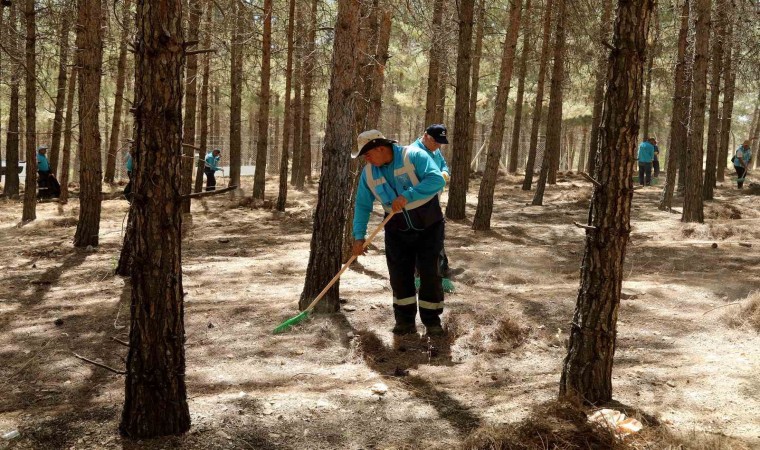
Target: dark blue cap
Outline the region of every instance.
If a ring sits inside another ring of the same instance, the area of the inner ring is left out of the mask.
[[[449,144],[447,137],[447,130],[444,124],[433,124],[426,129],[426,133],[434,139],[437,143],[442,144]]]

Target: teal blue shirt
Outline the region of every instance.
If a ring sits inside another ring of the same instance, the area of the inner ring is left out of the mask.
[[[430,151],[422,142],[421,138],[418,138],[412,145],[416,146],[424,150],[428,151],[433,159],[436,163],[438,167],[441,172],[445,172],[450,175],[450,170],[440,149],[434,151]]]
[[[416,186],[411,186],[408,176],[394,176],[396,169],[403,167],[402,151],[403,147],[397,144],[393,144],[393,160],[387,164],[379,167],[372,166],[371,170],[375,178],[384,177],[387,182],[378,187],[378,194],[384,204],[389,206],[400,194],[410,202],[433,197],[446,185],[440,170],[428,151],[411,145],[407,149],[407,153],[419,182]],[[358,184],[353,225],[353,235],[355,239],[365,239],[369,218],[376,199],[366,182],[366,172],[363,170]]]
[[[654,159],[654,153],[655,149],[653,145],[647,141],[643,141],[639,146],[638,151],[638,157],[639,163],[651,163]]]
[[[129,172],[132,172],[134,164],[132,156],[129,153],[127,156],[126,166],[126,170]]]
[[[49,164],[48,160],[45,155],[43,155],[39,153],[37,153],[37,170],[46,172],[50,170],[49,168]]]
[[[219,165],[220,156],[214,156],[212,151],[211,153],[207,153],[205,160],[206,167],[210,168],[215,171],[219,169],[218,163]]]
[[[751,159],[751,148],[742,146],[738,147],[735,153],[735,157],[733,158],[734,166],[738,167],[742,167],[741,161],[742,159],[747,167]]]

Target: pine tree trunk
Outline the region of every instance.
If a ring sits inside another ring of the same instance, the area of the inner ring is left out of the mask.
[[[301,133],[302,131],[301,144],[302,148],[301,152],[302,158],[302,176],[300,182],[300,188],[303,188],[304,180],[312,181],[312,176],[311,169],[312,165],[311,154],[311,120],[312,98],[312,88],[314,76],[314,72],[317,66],[315,48],[317,20],[317,6],[318,0],[311,0],[311,5],[309,13],[308,28],[308,34],[306,44],[306,51],[307,55],[304,59],[303,75],[304,81],[304,88],[302,122]]]
[[[458,14],[459,26],[457,60],[455,113],[453,145],[454,149],[451,167],[452,171],[449,198],[446,210],[446,217],[453,220],[461,220],[465,218],[466,196],[469,183],[469,170],[470,142],[468,129],[470,122],[469,104],[470,100],[470,90],[472,35],[474,0],[462,0],[458,2],[459,8]]]
[[[477,231],[490,230],[490,222],[493,210],[493,198],[500,160],[506,115],[507,101],[509,97],[509,93],[519,29],[520,25],[522,0],[511,0],[510,5],[508,32],[505,41],[502,56],[499,79],[495,103],[494,117],[491,129],[487,155],[486,166],[480,186],[476,211],[473,221],[473,229]]]
[[[532,50],[532,27],[529,21],[531,10],[531,0],[527,0],[525,6],[525,14],[526,22],[524,28],[523,41],[518,79],[517,95],[515,105],[513,129],[511,139],[510,153],[508,165],[508,172],[513,174],[517,172],[519,160],[520,137],[521,133],[523,101],[525,80],[527,69],[527,62]]]
[[[687,137],[688,112],[690,92],[689,88],[690,84],[687,73],[687,48],[688,42],[690,0],[684,0],[681,12],[681,18],[678,41],[677,61],[674,74],[674,89],[670,128],[670,142],[668,148],[666,170],[666,181],[661,196],[658,208],[665,211],[670,211],[672,207],[672,201],[676,183],[676,175],[679,168],[683,153],[685,153]]]
[[[201,88],[201,95],[199,115],[199,126],[200,130],[199,137],[200,141],[198,147],[198,158],[196,170],[195,182],[193,191],[197,193],[202,191],[203,185],[203,179],[205,162],[205,156],[207,152],[209,128],[208,120],[209,106],[210,60],[210,54],[206,53],[203,58]],[[206,8],[204,18],[205,35],[202,41],[202,48],[209,48],[210,46],[212,11],[213,6],[210,2],[206,2]]]
[[[10,74],[10,96],[8,129],[6,143],[6,177],[4,187],[4,195],[8,198],[17,198],[19,194],[19,176],[18,172],[19,164],[19,98],[21,66],[17,63],[11,63],[9,68]],[[13,2],[9,8],[8,31],[9,38],[8,45],[13,54],[13,58],[8,58],[18,60],[20,52],[17,38],[18,32],[17,27],[18,23],[16,2]]]
[[[70,19],[69,14],[64,13],[61,17],[61,24],[59,54],[59,62],[57,84],[55,107],[52,132],[49,163],[50,169],[50,173],[55,176],[58,174],[58,166],[61,143],[61,138],[63,123],[67,81],[67,72],[69,41]]]
[[[632,176],[635,162],[638,132],[638,112],[642,94],[643,62],[645,58],[647,30],[655,0],[629,0],[619,2],[612,45],[616,48],[610,54],[607,76],[607,91],[600,125],[597,179],[602,187],[595,188],[592,198],[587,231],[581,274],[581,282],[570,333],[568,352],[563,365],[559,396],[581,403],[598,404],[612,399],[612,370],[616,341],[617,318],[622,284],[625,253],[630,231],[630,216],[633,193]]]
[[[430,28],[431,37],[430,42],[430,47],[428,51],[428,71],[426,100],[425,121],[426,126],[436,122],[436,116],[441,97],[440,92],[441,87],[440,78],[441,69],[440,64],[442,56],[440,52],[440,42],[443,37],[443,30],[442,26],[443,20],[444,0],[434,0],[433,9],[432,24]]]
[[[348,166],[351,152],[355,145],[355,120],[353,108],[346,105],[351,105],[356,77],[358,55],[356,50],[359,28],[359,0],[338,0],[333,49],[332,68],[327,109],[327,115],[322,167],[318,193],[318,201],[315,213],[309,260],[306,273],[304,289],[300,297],[299,306],[301,310],[305,309],[338,271],[341,264],[344,222],[350,182]],[[339,283],[336,283],[314,310],[321,312],[336,312],[339,308]]]
[[[198,54],[191,54],[186,57],[185,88],[185,103],[183,125],[183,147],[183,157],[181,161],[181,194],[191,194],[193,169],[196,165],[193,160],[195,152],[194,148],[196,141],[196,124],[198,73]],[[198,41],[199,37],[200,19],[203,12],[202,0],[191,0],[188,6],[188,22],[187,27],[188,35],[187,39],[191,42]],[[190,198],[181,201],[181,213],[190,213],[191,203]]]
[[[257,136],[258,134],[256,165],[254,178],[253,195],[254,200],[264,200],[265,190],[265,180],[269,130],[268,131],[269,119],[270,87],[271,55],[272,15],[272,0],[264,0],[264,20],[262,44],[261,81],[259,100],[258,129]]]
[[[109,183],[113,183],[115,179],[116,163],[120,147],[119,142],[121,126],[122,108],[124,97],[124,90],[126,75],[127,51],[127,44],[131,29],[129,0],[124,0],[122,4],[124,27],[122,31],[119,49],[119,56],[117,64],[117,70],[116,87],[111,132],[106,138],[109,143],[108,147],[104,177],[104,182]]]
[[[279,178],[279,190],[276,208],[279,211],[285,211],[285,207],[287,198],[288,182],[288,172],[289,148],[292,128],[291,119],[292,115],[291,98],[292,70],[294,43],[295,0],[289,0],[289,14],[287,34],[287,60],[285,77],[286,79],[284,97],[285,97],[281,156]]]
[[[577,168],[577,172],[580,173],[584,171],[586,167],[586,160],[587,146],[586,148],[587,140],[588,129],[585,125],[582,128],[582,136],[581,145],[579,149],[579,158]]]
[[[485,0],[479,0],[478,7],[476,33],[475,41],[472,56],[472,67],[471,86],[469,108],[470,110],[468,134],[473,143],[475,142],[477,119],[477,105],[480,75],[480,67],[482,52],[484,32],[484,26],[486,18],[486,11]],[[468,155],[468,160],[472,160],[474,153],[478,147],[474,145],[470,149],[470,155]]]
[[[553,0],[546,0],[543,21],[542,46],[537,78],[535,103],[532,116],[528,158],[526,163],[525,176],[521,190],[529,191],[531,189],[537,152],[538,136],[542,116],[544,89],[547,62],[549,58],[551,31],[551,21],[553,6]]]
[[[131,298],[130,345],[126,366],[125,401],[119,428],[124,435],[137,439],[184,433],[190,428],[190,420],[185,383],[184,322],[181,258],[182,211],[178,196],[181,184],[183,75],[184,59],[182,20],[182,2],[178,0],[164,0],[149,4],[138,1],[136,52],[136,145],[133,211],[135,239],[131,241],[134,260],[152,262],[148,264],[131,264]]]
[[[559,160],[561,137],[561,126],[556,126],[562,123],[562,86],[564,74],[565,16],[565,6],[566,0],[557,0],[557,19],[554,48],[554,59],[550,89],[550,97],[548,111],[546,141],[543,160],[535,194],[531,205],[542,205],[545,188],[547,181],[551,182],[551,173],[554,172],[554,180],[556,184],[556,172],[555,165]]]
[[[392,11],[388,5],[385,5],[377,11],[378,19],[377,44],[375,50],[371,88],[368,95],[369,101],[369,106],[366,121],[367,129],[378,129],[380,126],[380,117],[382,109],[382,101],[385,82],[385,77],[384,77],[386,65],[389,58],[389,48],[392,25]]]
[[[714,23],[715,29],[712,40],[711,58],[712,62],[710,85],[710,98],[708,130],[706,162],[703,189],[703,200],[712,200],[714,196],[714,189],[716,181],[716,176],[718,152],[720,119],[719,114],[720,82],[723,70],[723,55],[726,36],[725,14],[728,1],[724,0],[717,0],[716,7],[716,17]]]
[[[734,42],[733,31],[734,15],[734,3],[730,1],[726,3],[727,13],[726,12],[727,21],[727,26],[725,46],[725,51],[726,55],[724,65],[724,96],[722,108],[722,113],[718,154],[716,180],[722,182],[725,180],[725,171],[728,159],[729,139],[731,131],[736,75],[733,64],[732,57]]]
[[[36,81],[36,16],[34,0],[26,0],[24,13],[26,22],[25,83],[26,147],[26,169],[25,188],[22,217],[22,224],[36,219],[37,183],[36,136],[36,94],[37,90]]]
[[[650,30],[651,40],[648,39],[646,76],[643,106],[643,111],[641,139],[642,141],[650,137],[650,132],[649,128],[650,120],[651,89],[652,83],[652,74],[659,37],[659,16],[657,8],[655,7],[653,20],[654,24],[654,30]]]
[[[710,24],[711,4],[710,0],[695,0],[692,4],[692,11],[695,15],[695,47],[693,69],[693,86],[691,94],[689,127],[683,213],[681,218],[682,222],[694,222],[703,223],[704,219],[703,202],[703,150],[707,76],[709,57]]]
[[[241,0],[232,0],[234,15],[234,21],[230,54],[230,108],[229,131],[229,145],[230,165],[229,174],[230,178],[229,185],[240,186],[242,141],[242,92],[243,84],[242,80],[243,62],[243,21],[245,17],[246,10]],[[266,159],[264,159],[261,171],[265,170],[266,164]],[[261,196],[263,200],[263,186]],[[258,159],[257,161],[257,173],[258,171]]]
[[[63,139],[63,144],[61,154],[61,165],[60,178],[61,194],[58,201],[63,204],[67,203],[69,194],[68,189],[71,155],[71,149],[74,101],[76,93],[76,87],[78,75],[76,67],[78,63],[75,56],[75,63],[72,68],[69,76],[67,89],[66,110],[64,122]]]
[[[612,24],[611,16],[613,0],[602,0],[603,4],[603,9],[599,29],[598,57],[597,62],[594,95],[594,102],[590,135],[588,163],[588,173],[595,177],[595,169],[598,150],[599,134],[599,127],[604,99],[605,79],[607,71],[607,56],[609,52],[607,47],[602,44],[607,41],[609,36]]]
[[[99,241],[99,226],[101,211],[102,170],[101,165],[101,138],[99,128],[99,103],[102,63],[102,45],[103,41],[101,0],[78,0],[77,47],[79,54],[78,88],[79,100],[79,148],[78,153],[80,161],[80,204],[79,219],[74,239],[74,247],[97,246]]]
[[[301,47],[302,41],[300,31],[295,35],[294,60],[294,68],[293,79],[294,97],[291,106],[293,110],[293,136],[292,149],[293,153],[290,185],[297,188],[297,181],[301,176],[302,165],[301,144],[301,125],[302,105],[301,92],[303,76],[302,67],[302,51]],[[296,5],[296,29],[298,30],[302,23],[299,5]]]

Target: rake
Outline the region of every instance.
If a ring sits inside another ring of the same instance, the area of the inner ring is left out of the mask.
[[[273,332],[275,334],[283,332],[287,330],[293,326],[302,322],[308,318],[314,308],[330,289],[339,279],[342,275],[356,259],[358,255],[352,255],[350,259],[346,262],[340,270],[327,285],[311,303],[306,309],[297,315],[285,321],[276,327]],[[388,222],[394,216],[395,212],[390,212],[385,218],[369,236],[365,241],[363,245],[363,249],[367,247],[371,242],[372,240]]]

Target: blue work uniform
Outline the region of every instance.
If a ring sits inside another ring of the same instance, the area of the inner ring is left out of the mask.
[[[649,186],[651,184],[652,164],[654,157],[655,148],[649,141],[644,141],[639,145],[638,152],[639,180],[639,184],[643,186],[645,185]]]

